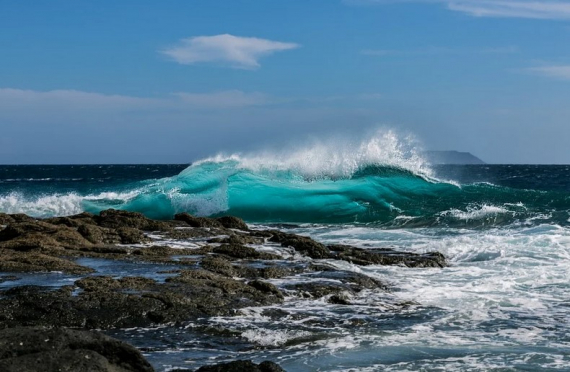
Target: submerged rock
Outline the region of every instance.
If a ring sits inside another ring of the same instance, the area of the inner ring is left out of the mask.
[[[440,252],[430,252],[423,254],[419,254],[397,251],[388,248],[374,249],[363,249],[345,245],[331,245],[327,247],[332,253],[331,258],[347,261],[359,265],[400,265],[410,267],[436,267],[441,268],[447,266],[445,257]]]
[[[280,366],[275,363],[269,361],[265,361],[259,364],[256,364],[249,360],[245,361],[242,360],[208,366],[204,366],[198,369],[196,372],[286,372]]]
[[[7,372],[67,371],[128,372],[150,372],[155,371],[137,349],[125,343],[94,331],[86,331],[57,328],[50,329],[31,327],[19,327],[0,330],[0,370]]]

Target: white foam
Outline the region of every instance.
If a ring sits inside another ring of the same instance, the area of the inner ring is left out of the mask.
[[[496,206],[492,205],[484,204],[481,205],[476,205],[468,206],[465,211],[457,209],[452,209],[445,211],[440,214],[443,216],[447,216],[461,220],[469,221],[470,220],[478,220],[486,218],[490,216],[495,216],[501,214],[510,213],[515,214],[503,207]]]
[[[140,190],[132,190],[134,191],[124,193],[108,192],[98,194],[83,196],[73,192],[64,194],[59,193],[48,195],[44,195],[33,197],[29,197],[17,192],[13,192],[9,194],[0,196],[0,211],[4,213],[24,213],[34,217],[40,217],[63,216],[76,214],[83,212],[83,201],[116,201],[125,202],[139,195]]]
[[[352,176],[355,172],[363,167],[372,165],[389,166],[408,170],[416,174],[428,177],[433,177],[433,173],[427,162],[421,157],[417,141],[410,136],[401,138],[393,130],[377,131],[373,136],[352,144],[346,140],[322,141],[315,142],[306,147],[284,152],[269,152],[245,155],[220,155],[204,159],[194,163],[194,167],[208,162],[220,163],[230,161],[237,162],[241,168],[258,171],[263,170],[294,171],[308,178],[316,178],[331,177],[336,178]]]
[[[306,337],[312,334],[309,332],[303,331],[281,330],[259,329],[251,329],[242,333],[241,336],[245,338],[250,342],[262,346],[281,346],[285,344],[290,340],[298,338]]]

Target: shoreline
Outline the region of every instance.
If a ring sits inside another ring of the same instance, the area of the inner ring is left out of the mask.
[[[358,266],[377,265],[399,265],[408,267],[441,268],[447,265],[445,257],[437,252],[418,254],[397,251],[387,248],[362,249],[346,245],[325,245],[310,238],[272,229],[253,229],[236,217],[202,218],[183,213],[168,221],[151,220],[139,213],[113,210],[106,210],[97,215],[83,213],[74,216],[37,219],[21,214],[14,215],[0,214],[0,329],[4,331],[24,326],[33,327],[30,332],[43,332],[36,327],[81,330],[100,330],[118,335],[126,329],[178,324],[201,318],[206,324],[211,317],[238,315],[242,309],[269,306],[285,306],[293,297],[351,308],[357,294],[372,291],[389,293],[391,285],[359,273],[339,269],[334,263],[343,262]],[[0,355],[0,367],[29,357],[38,351],[19,352],[17,357],[9,350]],[[33,273],[45,273],[42,284],[19,285],[18,280]],[[275,285],[270,281],[290,277],[299,278],[298,283]],[[277,322],[285,315],[276,310],[264,315]],[[144,266],[143,275],[129,275],[135,266]],[[280,370],[278,366],[267,362],[259,370]],[[50,276],[65,276],[65,282],[51,281]],[[252,364],[243,363],[242,370],[252,370]],[[404,309],[411,304],[389,304]],[[213,331],[206,326],[202,332],[207,335]],[[229,340],[241,335],[223,335]],[[366,326],[355,321],[353,327]]]

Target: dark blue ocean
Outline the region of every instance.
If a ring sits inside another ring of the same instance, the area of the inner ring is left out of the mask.
[[[200,216],[230,214],[242,217],[254,227],[275,226],[325,242],[363,247],[387,247],[414,252],[441,251],[451,262],[445,269],[418,269],[378,266],[361,267],[344,262],[327,262],[340,269],[362,273],[391,284],[392,292],[365,292],[352,299],[350,309],[300,298],[290,298],[278,308],[291,314],[276,325],[258,308],[245,309],[239,316],[208,319],[208,327],[219,327],[239,335],[239,341],[229,345],[195,341],[195,323],[178,330],[153,329],[129,331],[128,341],[140,347],[159,371],[182,366],[196,366],[209,360],[251,359],[276,361],[289,371],[463,370],[467,371],[570,370],[570,165],[492,165],[432,166],[415,157],[382,157],[368,149],[356,155],[335,157],[328,153],[291,154],[287,157],[266,156],[250,157],[233,156],[210,158],[187,165],[148,165],[0,166],[0,212],[23,213],[43,217],[114,208],[141,212],[151,217],[166,219],[183,210]],[[156,342],[164,332],[175,332],[168,343]],[[303,278],[273,279],[276,286]],[[314,322],[294,315],[301,312],[319,320]]]

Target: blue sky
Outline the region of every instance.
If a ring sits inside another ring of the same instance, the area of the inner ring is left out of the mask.
[[[540,0],[315,0],[264,1],[260,0],[66,1],[0,0],[0,163],[150,163],[187,162],[218,153],[284,147],[314,138],[343,135],[364,136],[379,127],[416,135],[426,149],[469,151],[492,163],[570,163],[570,44],[570,1]]]

